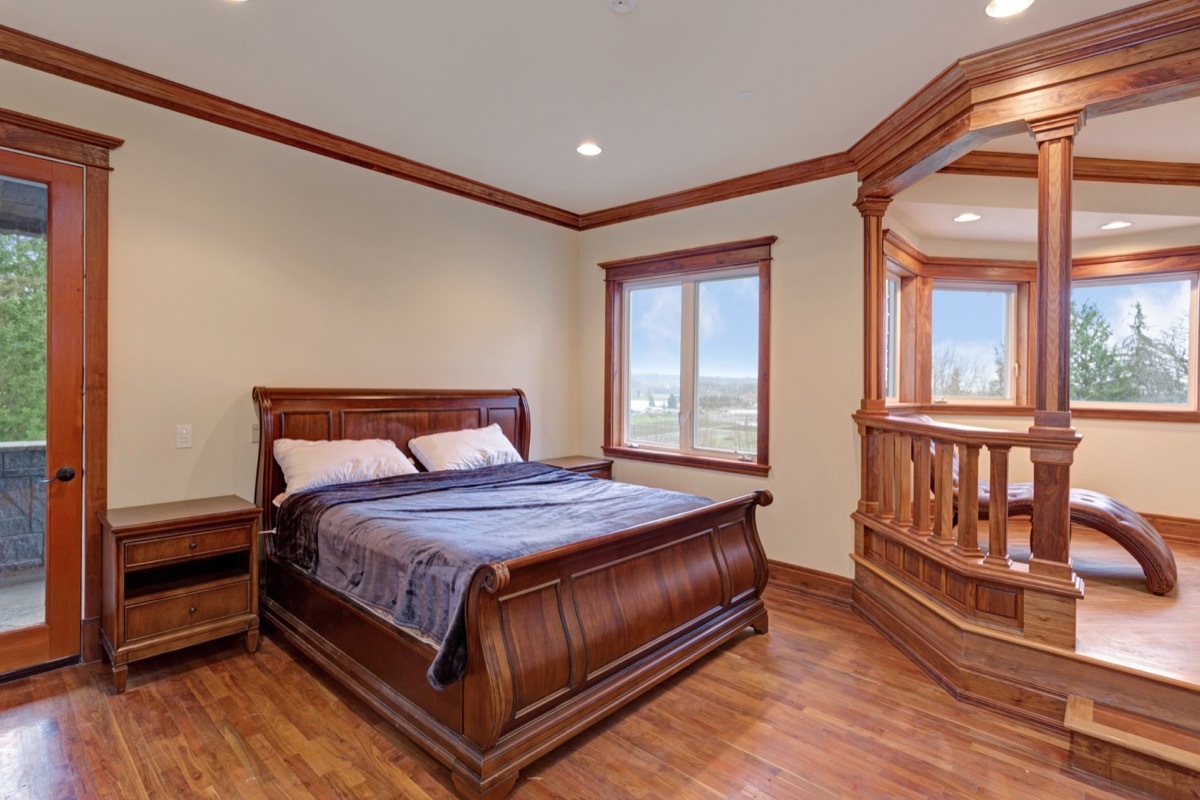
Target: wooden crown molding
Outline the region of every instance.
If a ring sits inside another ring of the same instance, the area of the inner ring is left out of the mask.
[[[1090,158],[1076,157],[1073,161],[1074,179],[1087,181],[1157,185],[1200,186],[1200,164]],[[975,151],[942,168],[940,172],[948,174],[1000,177],[1037,178],[1037,155],[981,151]]]
[[[1192,0],[1158,0],[960,59],[849,149],[861,181],[860,196],[892,195],[921,178],[938,171],[990,139],[1027,130],[1028,122],[1050,117],[1082,114],[1091,117],[1200,95],[1200,5]]]
[[[572,229],[585,230],[855,172],[847,153],[828,155],[645,200],[580,215],[274,115],[4,26],[0,26],[0,58],[183,114],[274,141]]]
[[[314,153],[572,229],[579,229],[579,217],[574,213],[280,117],[4,26],[0,26],[0,58],[160,107]]]
[[[580,229],[584,230],[754,194],[855,172],[855,167],[848,153],[837,153],[710,184],[700,187],[580,215]]]

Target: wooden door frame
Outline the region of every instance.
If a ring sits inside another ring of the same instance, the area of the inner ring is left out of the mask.
[[[101,587],[100,528],[97,513],[107,505],[108,243],[108,215],[109,153],[123,144],[122,140],[0,108],[0,147],[27,155],[56,160],[80,166],[84,172],[83,222],[84,226],[84,359],[83,564],[82,611],[80,653],[83,661],[100,659],[99,628]]]

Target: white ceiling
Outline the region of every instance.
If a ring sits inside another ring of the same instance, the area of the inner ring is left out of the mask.
[[[996,242],[1025,245],[1025,250],[1008,249],[1004,256],[1033,257],[1037,234],[1036,183],[1033,179],[995,178],[937,174],[900,193],[888,211],[888,219],[931,255],[979,255],[981,251],[961,249],[956,243]],[[1107,254],[1124,251],[1165,248],[1200,243],[1200,187],[1117,184],[1076,181],[1073,188],[1073,234],[1077,254]],[[1075,155],[1082,157],[1200,163],[1200,98],[1089,120],[1076,140]],[[1032,137],[1023,135],[994,140],[982,149],[1004,152],[1037,153]],[[1099,225],[1118,219],[1135,223],[1128,229],[1101,231]],[[954,216],[971,210],[983,216],[977,223],[953,223]]]
[[[985,0],[860,0],[818,3],[807,0],[641,0],[633,14],[618,16],[602,0],[255,0],[237,4],[222,0],[0,0],[0,23],[580,214],[845,150],[958,57],[1134,4],[1123,0],[1042,0],[1018,17],[996,21],[984,15]],[[1158,138],[1116,131],[1106,156],[1200,161],[1193,147],[1197,105],[1185,104],[1193,115],[1190,127],[1181,127],[1170,110]],[[591,161],[574,153],[575,146],[587,138],[601,143],[606,152]],[[757,93],[751,101],[738,99],[744,89]]]

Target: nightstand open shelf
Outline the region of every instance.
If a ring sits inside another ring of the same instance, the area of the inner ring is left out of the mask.
[[[245,633],[247,650],[254,652],[258,638],[258,578],[257,531],[260,509],[239,497],[222,497],[102,511],[99,516],[102,525],[103,593],[101,644],[112,665],[116,691],[124,692],[130,662],[220,637]]]

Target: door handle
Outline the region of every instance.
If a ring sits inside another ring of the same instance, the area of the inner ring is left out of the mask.
[[[76,475],[75,470],[67,465],[58,469],[54,476],[40,480],[39,483],[44,484],[50,483],[55,481],[70,482]]]

